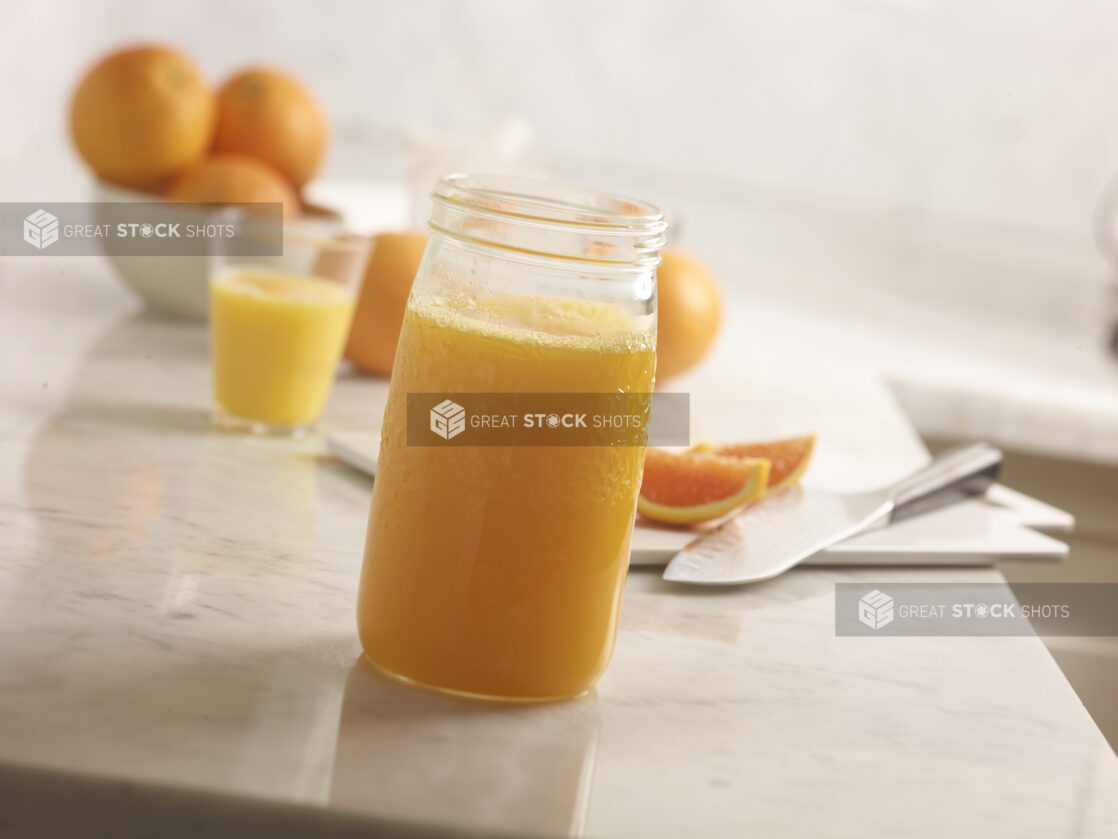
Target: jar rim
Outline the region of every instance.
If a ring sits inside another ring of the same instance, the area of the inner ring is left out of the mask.
[[[659,249],[665,244],[667,225],[662,211],[651,203],[596,189],[545,179],[455,173],[440,178],[432,195],[435,206],[431,224],[434,231],[463,234],[462,225],[451,223],[458,230],[447,230],[448,213],[454,216],[464,213],[476,220],[486,220],[502,225],[558,234],[553,240],[555,246],[537,252],[543,255],[594,262],[640,264],[659,263]],[[479,234],[480,225],[469,225],[469,237],[483,244],[522,249],[506,235],[492,237]],[[593,237],[596,247],[589,252],[573,252],[573,236]]]

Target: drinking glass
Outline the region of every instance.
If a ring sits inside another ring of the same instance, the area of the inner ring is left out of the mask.
[[[296,223],[256,229],[256,235],[281,237],[283,254],[275,256],[239,256],[218,252],[211,255],[210,326],[213,387],[212,415],[214,424],[221,429],[297,437],[311,430],[322,414],[332,387],[352,318],[357,287],[363,273],[369,243],[364,238],[332,232],[318,225]]]

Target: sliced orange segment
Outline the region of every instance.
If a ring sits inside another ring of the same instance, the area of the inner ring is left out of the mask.
[[[768,460],[722,457],[694,451],[675,453],[650,448],[646,454],[643,480],[637,508],[643,516],[656,521],[675,524],[692,524],[718,519],[760,496],[765,490],[770,468]]]
[[[701,443],[694,447],[690,452],[734,459],[767,459],[771,464],[765,495],[769,495],[787,487],[798,484],[809,464],[814,450],[816,439],[815,434],[772,441],[748,443],[715,444]]]

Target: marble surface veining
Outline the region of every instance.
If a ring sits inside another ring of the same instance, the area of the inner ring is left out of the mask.
[[[45,768],[87,777],[120,778],[248,802],[305,806],[335,816],[557,837],[915,836],[1098,837],[1118,835],[1118,762],[1038,638],[835,638],[832,585],[849,580],[999,581],[994,570],[803,569],[752,588],[718,591],[677,588],[644,571],[629,575],[615,657],[594,693],[573,703],[517,709],[477,706],[415,692],[385,680],[361,662],[352,613],[370,489],[368,480],[326,457],[320,435],[297,443],[221,435],[207,428],[208,381],[205,332],[196,325],[155,322],[135,314],[95,261],[41,259],[5,268],[0,333],[0,769],[15,773]],[[885,393],[863,383],[856,400],[821,385],[825,400],[741,414],[740,433],[819,420],[848,448],[820,459],[824,480],[861,461],[865,483],[893,476],[921,462],[926,454]],[[346,375],[338,383],[324,427],[376,427],[385,396],[383,383]],[[781,393],[781,381],[750,380],[746,369],[738,393]],[[696,405],[723,404],[697,378]],[[119,817],[127,817],[141,786],[120,797]],[[0,818],[18,809],[0,788]]]

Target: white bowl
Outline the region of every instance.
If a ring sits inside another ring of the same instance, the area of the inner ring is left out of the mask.
[[[204,321],[208,314],[209,256],[125,256],[108,252],[107,256],[124,284],[138,295],[148,309],[167,315]],[[285,230],[297,225],[316,235],[328,235],[342,233],[343,222],[335,212],[317,207],[307,207],[311,214],[294,221],[285,221]],[[93,190],[93,199],[95,203],[150,202],[160,201],[159,197],[96,181]],[[190,220],[205,221],[209,215],[184,209]],[[95,208],[95,221],[98,214]]]

